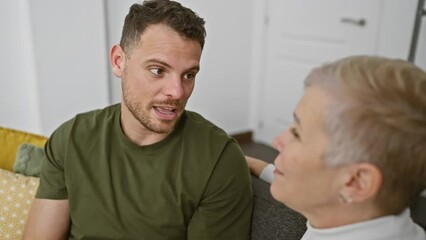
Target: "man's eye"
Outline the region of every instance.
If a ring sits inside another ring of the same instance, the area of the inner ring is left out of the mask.
[[[152,74],[157,75],[157,76],[162,74],[163,72],[164,71],[160,68],[151,68],[149,69]]]
[[[298,139],[300,139],[300,136],[296,129],[297,128],[291,128],[290,131],[293,136]]]
[[[194,73],[187,73],[184,75],[184,79],[187,80],[193,80],[195,78],[196,74]]]

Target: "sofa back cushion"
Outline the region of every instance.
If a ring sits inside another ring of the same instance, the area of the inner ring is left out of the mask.
[[[306,230],[306,219],[300,214],[273,199],[269,189],[271,185],[257,178],[252,176],[252,182],[254,198],[251,231],[251,240],[297,240],[301,239]]]
[[[13,167],[16,157],[16,153],[19,146],[23,143],[30,143],[40,147],[43,147],[48,138],[38,135],[34,134],[16,130],[2,127],[0,127],[0,168],[12,171]]]

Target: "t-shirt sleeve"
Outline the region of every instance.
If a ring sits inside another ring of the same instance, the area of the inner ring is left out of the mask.
[[[248,167],[243,154],[238,144],[234,141],[229,141],[223,150],[211,176],[207,187],[202,199],[191,220],[188,227],[188,240],[203,239],[232,239],[236,240],[245,239],[249,240],[252,206],[252,192],[250,175]]]
[[[260,179],[268,183],[272,183],[274,177],[273,172],[275,170],[275,166],[272,164],[268,164],[261,172],[259,176]]]
[[[42,160],[42,164],[40,176],[40,183],[35,197],[41,199],[67,199],[68,195],[66,185],[64,171],[64,160],[66,148],[67,139],[69,138],[69,132],[71,121],[65,123],[61,126],[54,132],[46,143],[44,148],[45,152],[45,156]]]

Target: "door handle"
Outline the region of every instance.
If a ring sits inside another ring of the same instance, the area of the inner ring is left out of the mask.
[[[341,18],[341,23],[350,24],[356,25],[362,27],[366,25],[366,20],[362,18],[361,19],[345,18]]]

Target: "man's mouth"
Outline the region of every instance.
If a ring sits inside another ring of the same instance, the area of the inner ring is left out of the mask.
[[[178,112],[178,108],[174,107],[166,106],[153,106],[153,108],[159,118],[163,120],[172,120],[177,117]]]
[[[171,107],[166,107],[154,106],[153,108],[157,111],[163,114],[170,114],[168,115],[175,114],[177,110],[178,109]]]

